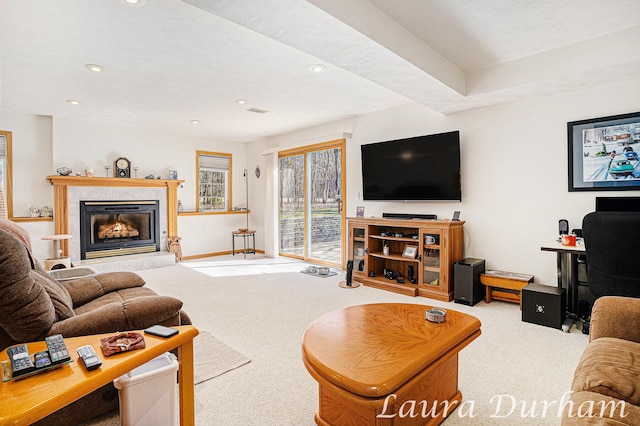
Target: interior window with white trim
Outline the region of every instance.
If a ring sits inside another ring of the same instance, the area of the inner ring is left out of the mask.
[[[226,211],[230,209],[231,203],[230,189],[231,185],[231,166],[232,154],[227,154],[201,151],[197,151],[198,173],[198,210],[203,212],[210,211]]]

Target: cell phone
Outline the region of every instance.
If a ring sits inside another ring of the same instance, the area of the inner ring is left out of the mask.
[[[144,330],[145,333],[161,337],[167,338],[176,334],[180,331],[173,328],[167,327],[160,325],[154,325]]]

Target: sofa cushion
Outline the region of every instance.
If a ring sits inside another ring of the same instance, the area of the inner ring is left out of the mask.
[[[77,315],[81,315],[101,307],[112,303],[116,303],[120,304],[130,299],[142,297],[154,297],[158,296],[156,292],[146,287],[136,287],[133,288],[110,292],[102,296],[94,298],[94,299],[76,308],[75,311]]]
[[[27,231],[23,228],[12,221],[8,220],[9,219],[0,218],[0,230],[4,231],[10,234],[16,238],[23,243],[26,247],[30,256],[32,250],[30,237]]]
[[[13,340],[20,342],[26,342],[37,339],[50,329],[55,320],[55,311],[51,299],[43,287],[35,281],[26,245],[7,232],[0,230],[0,281],[0,325]]]
[[[633,342],[615,338],[603,337],[591,342],[584,351],[574,375],[572,387],[573,392],[589,391],[598,393],[623,400],[633,405],[640,406],[640,343]]]
[[[37,284],[39,284],[46,292],[49,296],[55,309],[56,321],[66,319],[74,316],[73,303],[69,294],[62,284],[50,277],[45,273],[33,269],[31,274]]]
[[[68,337],[89,334],[111,333],[115,330],[124,331],[143,329],[156,324],[173,325],[180,325],[180,318],[179,313],[183,303],[179,300],[168,296],[161,296],[149,293],[151,290],[143,288],[125,289],[111,293],[86,304],[76,311],[76,316],[63,321],[56,322],[50,330],[51,334],[60,333]],[[138,293],[143,290],[145,294]]]
[[[133,288],[142,288],[146,282],[137,274],[133,272],[106,272],[98,275],[66,281],[63,285],[70,295],[70,298],[75,309],[105,295],[122,289]]]
[[[628,403],[608,396],[593,392],[584,391],[573,394],[570,402],[565,405],[564,410],[561,426],[619,426],[623,425],[632,426],[640,425],[640,407]]]

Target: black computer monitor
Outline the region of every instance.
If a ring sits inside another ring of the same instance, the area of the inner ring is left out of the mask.
[[[595,211],[621,211],[640,212],[640,197],[596,197],[596,202]]]

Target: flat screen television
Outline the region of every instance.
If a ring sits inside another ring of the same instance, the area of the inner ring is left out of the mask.
[[[461,201],[460,152],[459,130],[445,133],[435,134],[361,145],[362,176],[363,184],[363,199],[381,201]]]
[[[636,212],[640,212],[640,197],[596,197],[596,211],[619,211]]]

